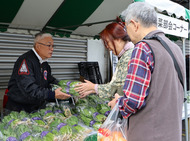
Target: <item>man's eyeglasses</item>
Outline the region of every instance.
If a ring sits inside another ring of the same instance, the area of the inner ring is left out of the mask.
[[[49,47],[49,50],[51,48],[55,48],[55,45],[48,45],[38,42],[36,43]]]

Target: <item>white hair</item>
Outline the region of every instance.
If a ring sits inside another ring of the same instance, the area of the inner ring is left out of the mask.
[[[52,35],[48,33],[38,33],[35,35],[34,44],[35,44],[40,40],[41,40],[46,37],[52,37]]]
[[[125,19],[125,21],[128,25],[130,21],[132,19],[136,21],[141,23],[142,26],[147,27],[153,26],[157,26],[157,14],[155,10],[152,6],[145,2],[135,2],[131,4],[130,4],[127,9],[122,12],[121,15],[122,19]]]

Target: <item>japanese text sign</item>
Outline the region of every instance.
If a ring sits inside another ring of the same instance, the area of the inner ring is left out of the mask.
[[[182,21],[183,20],[178,20],[178,19],[167,16],[157,13],[157,25],[158,29],[162,30],[165,34],[175,35],[176,36],[188,38],[188,22]]]

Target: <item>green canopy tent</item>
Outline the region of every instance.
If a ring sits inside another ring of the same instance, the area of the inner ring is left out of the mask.
[[[175,18],[180,19],[180,22],[185,24],[187,29],[186,34],[187,35],[181,34],[181,35],[170,32],[164,31],[166,34],[170,34],[181,38],[183,42],[183,47],[184,61],[185,59],[185,40],[190,38],[188,36],[189,32],[188,27],[189,26],[187,22],[189,22],[190,20],[190,11],[182,6],[169,0],[161,0],[157,1],[153,0],[134,0],[134,2],[146,2],[155,7],[156,11],[165,15],[168,15]],[[185,114],[185,127],[186,141],[188,141],[188,123],[187,106],[187,102],[186,100],[184,104]],[[187,89],[186,80],[186,76],[185,76],[184,93],[184,97],[187,98]],[[157,15],[160,16],[160,14]],[[187,21],[186,22],[186,23],[183,22]],[[158,27],[159,29],[159,24]],[[169,16],[168,18],[170,18]],[[158,21],[159,23],[159,20]]]

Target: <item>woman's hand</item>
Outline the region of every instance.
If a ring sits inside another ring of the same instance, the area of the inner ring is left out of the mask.
[[[88,91],[87,91],[83,93],[78,93],[80,94],[80,98],[83,98],[92,93],[94,93],[94,91],[92,90]]]
[[[95,84],[87,80],[83,80],[86,82],[84,83],[78,84],[74,87],[76,87],[75,90],[77,92],[80,94],[80,98],[86,97],[88,95],[92,93],[95,93]]]
[[[116,93],[115,96],[115,98],[111,101],[108,103],[108,106],[112,107],[110,108],[113,109],[116,104],[116,102],[118,99],[119,97],[120,99],[120,95]]]

